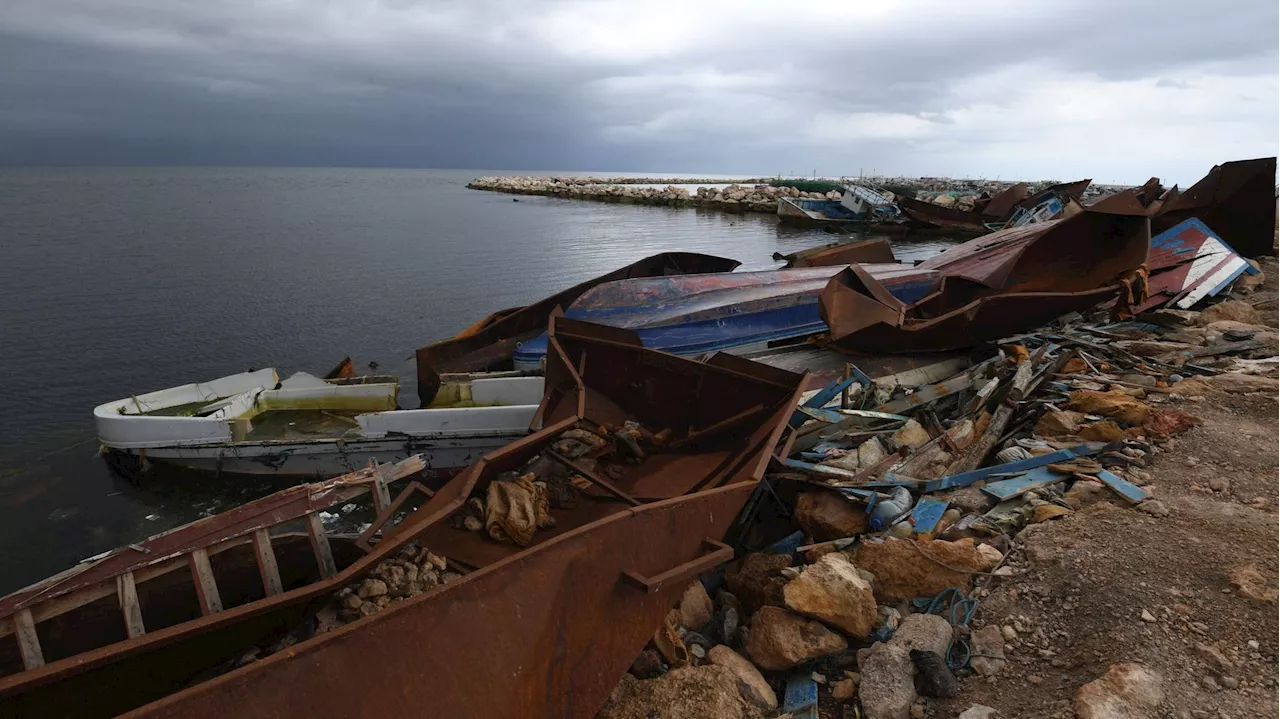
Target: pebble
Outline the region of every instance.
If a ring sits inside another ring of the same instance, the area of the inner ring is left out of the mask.
[[[1187,466],[1195,466],[1199,464],[1199,459],[1194,456],[1188,456],[1185,461]]]
[[[1037,685],[1041,684],[1044,680],[1044,678],[1038,675],[1029,675],[1027,678],[1028,683],[1033,685]]]
[[[924,719],[926,715],[924,704],[919,701],[911,706],[910,713],[911,719]]]
[[[1260,643],[1256,640],[1248,640],[1247,645],[1250,650],[1257,651],[1260,647]]]
[[[1216,492],[1225,492],[1229,490],[1230,484],[1229,479],[1218,476],[1209,478],[1209,485],[1210,489]]]
[[[1156,622],[1157,620],[1155,616],[1151,614],[1147,609],[1143,609],[1141,613],[1141,617],[1142,621],[1147,622]]]
[[[1218,680],[1222,687],[1230,690],[1234,690],[1238,688],[1239,682],[1235,677],[1223,676]]]
[[[1208,627],[1206,624],[1199,622],[1192,622],[1190,626],[1193,631],[1200,634],[1208,634]]]
[[[1157,500],[1146,500],[1137,506],[1136,509],[1141,512],[1157,517],[1166,517],[1170,513],[1167,507],[1161,502]]]
[[[1219,691],[1221,687],[1212,676],[1204,676],[1201,680],[1201,684],[1206,690],[1214,692]]]
[[[1001,628],[1001,632],[1006,641],[1011,643],[1018,641],[1018,634],[1014,627],[1010,625],[1005,625]]]

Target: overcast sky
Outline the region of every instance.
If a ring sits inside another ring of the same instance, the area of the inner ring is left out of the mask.
[[[1278,12],[1276,0],[1202,0],[1034,2],[1005,0],[780,2],[457,0],[2,0],[0,7],[0,164],[138,164],[339,165],[833,175],[879,173],[1140,182],[1152,174],[1186,186],[1220,161],[1276,154],[1280,123]]]

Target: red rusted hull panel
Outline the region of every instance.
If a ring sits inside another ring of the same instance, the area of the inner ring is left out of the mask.
[[[987,217],[992,221],[999,221],[1005,219],[1010,215],[1017,204],[1026,198],[1028,187],[1026,183],[1017,183],[991,198],[981,210],[981,214]]]
[[[786,260],[785,268],[798,268],[822,266],[837,266],[858,263],[893,263],[897,261],[893,254],[890,244],[885,239],[849,243],[840,243],[809,249],[786,255],[775,254],[775,259]]]
[[[547,428],[491,453],[443,487],[424,505],[386,533],[370,554],[328,580],[184,624],[180,631],[161,630],[0,681],[0,705],[12,716],[109,716],[136,709],[132,716],[224,717],[237,715],[342,717],[379,715],[512,717],[593,716],[692,576],[726,560],[733,552],[706,540],[723,537],[762,475],[808,377],[723,355],[703,364],[642,348],[633,332],[556,318],[551,324],[546,393],[540,411]],[[530,547],[492,541],[483,533],[454,529],[448,521],[473,493],[501,473],[517,469],[578,422],[611,423],[624,419],[670,430],[671,444],[611,478],[618,488],[644,503],[635,507],[589,489],[575,509],[553,509],[557,527],[537,532]],[[472,571],[462,578],[216,678],[200,682],[200,674],[300,626],[341,587],[351,584],[412,540]],[[642,591],[625,574],[667,580]]]
[[[1115,214],[1086,210],[1069,218],[996,232],[950,249],[920,265],[943,276],[938,291],[909,306],[896,301],[863,270],[854,266],[833,277],[819,299],[835,345],[854,351],[895,353],[960,349],[1033,328],[1063,313],[1088,308],[1118,295],[1120,283],[1145,262],[1150,241],[1149,220],[1142,214]]]
[[[988,233],[985,223],[992,220],[979,212],[971,212],[938,206],[931,203],[906,197],[900,197],[895,201],[899,208],[912,220],[927,226],[972,233]]]
[[[416,353],[418,392],[422,406],[428,405],[438,392],[441,372],[470,372],[509,368],[510,359],[517,343],[529,339],[545,331],[550,314],[558,307],[567,307],[585,291],[603,282],[615,280],[666,275],[729,272],[741,264],[735,260],[694,253],[671,252],[651,256],[609,273],[574,286],[525,307],[504,310],[489,317],[455,337],[420,348]]]
[[[1201,220],[1237,252],[1247,257],[1271,254],[1273,245],[1277,214],[1276,179],[1277,161],[1275,157],[1230,162],[1215,166],[1206,177],[1175,197],[1167,199],[1152,220],[1152,233],[1160,233],[1192,217]]]

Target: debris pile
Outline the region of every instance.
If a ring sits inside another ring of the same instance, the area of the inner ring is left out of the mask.
[[[338,619],[345,623],[375,614],[394,603],[422,593],[436,586],[449,583],[461,577],[461,573],[449,570],[447,560],[410,543],[400,551],[398,556],[381,562],[374,567],[363,580],[351,584],[337,592],[334,598]],[[317,628],[319,634],[337,627],[339,623],[323,617]]]
[[[765,479],[779,516],[756,515],[755,550],[689,587],[601,713],[602,717],[674,716],[651,704],[647,715],[635,708],[636,696],[662,696],[664,684],[723,681],[706,667],[728,667],[737,678],[738,702],[722,701],[713,712],[697,702],[683,706],[693,716],[854,716],[881,719],[924,716],[926,697],[952,697],[967,676],[996,677],[1006,668],[1006,647],[1019,642],[1014,625],[969,627],[990,584],[1016,575],[1009,556],[1022,550],[1024,528],[1068,517],[1086,505],[1109,501],[1159,518],[1171,512],[1157,497],[1149,471],[1167,442],[1201,421],[1169,401],[1230,392],[1277,394],[1277,337],[1248,300],[1258,276],[1242,275],[1231,298],[1197,311],[1164,309],[1116,322],[1106,308],[1069,314],[1038,330],[1002,340],[995,354],[942,382],[916,388],[875,383],[851,366],[846,377],[812,394],[792,417],[793,449]],[[1141,665],[1117,665],[1102,679],[1081,689],[1076,701],[1079,716],[1104,716],[1102,707],[1118,701],[1144,710],[1160,702],[1159,676]],[[981,717],[988,708],[975,706],[967,714]]]

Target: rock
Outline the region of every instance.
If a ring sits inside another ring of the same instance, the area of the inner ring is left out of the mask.
[[[864,469],[874,467],[888,458],[888,453],[878,438],[873,437],[861,443],[858,447],[857,451],[859,466]]]
[[[864,541],[859,545],[855,561],[858,566],[872,572],[876,578],[874,592],[877,599],[883,603],[893,603],[925,596],[935,596],[944,589],[954,586],[963,588],[969,585],[972,575],[967,572],[981,572],[985,561],[970,539],[956,541],[895,539],[891,538],[880,541]]]
[[[1209,486],[1212,491],[1219,492],[1228,492],[1230,485],[1230,480],[1227,478],[1219,476],[1214,476],[1209,479]]]
[[[1201,397],[1213,394],[1218,391],[1202,378],[1196,377],[1192,377],[1177,382],[1170,387],[1172,395],[1183,397]]]
[[[1277,596],[1276,582],[1272,580],[1268,581],[1253,565],[1242,565],[1232,568],[1229,572],[1229,582],[1231,586],[1239,595],[1252,600],[1262,602],[1277,602]]]
[[[1194,649],[1212,664],[1217,671],[1228,672],[1234,669],[1234,663],[1213,646],[1201,643],[1197,643]]]
[[[960,713],[956,719],[997,719],[998,715],[998,711],[994,708],[983,705],[974,705]]]
[[[970,486],[951,491],[945,495],[951,506],[959,509],[964,513],[975,513],[982,514],[994,507],[997,502],[994,498],[983,492],[981,488]]]
[[[1071,514],[1072,510],[1058,505],[1050,504],[1044,504],[1035,507],[1033,511],[1032,522],[1039,523]]]
[[[774,671],[789,668],[807,660],[829,655],[842,651],[848,646],[844,638],[828,629],[820,623],[784,609],[766,605],[752,616],[745,648],[747,653],[755,664],[764,669]]]
[[[801,614],[815,618],[839,629],[848,635],[864,639],[870,636],[877,622],[877,605],[871,585],[860,576],[844,553],[832,553],[822,557],[815,563],[804,569],[803,573],[784,587],[784,601],[787,607]]]
[[[1003,650],[1004,638],[998,625],[987,625],[981,629],[973,631],[970,636],[971,650],[972,655],[970,665],[974,672],[981,676],[993,676],[999,673],[1005,666],[1007,662]]]
[[[981,544],[976,547],[983,560],[982,570],[985,571],[990,569],[995,566],[1003,559],[1003,554],[1000,550],[989,544]]]
[[[746,701],[764,710],[771,712],[777,709],[778,704],[776,694],[755,665],[726,645],[719,645],[711,648],[706,657],[707,662],[712,665],[726,667],[737,676],[739,692]]]
[[[899,646],[879,645],[867,657],[862,667],[859,693],[864,719],[908,719],[911,709],[918,696],[914,684],[914,668],[908,650]]]
[[[1236,678],[1228,676],[1221,676],[1218,680],[1219,684],[1224,688],[1230,690],[1234,690],[1238,688],[1239,682]]]
[[[1201,678],[1201,684],[1205,690],[1212,692],[1218,692],[1221,688],[1214,677],[1206,675]]]
[[[793,518],[803,531],[816,542],[820,542],[854,536],[868,531],[868,517],[863,508],[850,502],[837,492],[825,490],[801,492],[797,498]]]
[[[357,593],[360,598],[365,599],[370,599],[388,594],[388,587],[384,581],[370,578],[365,580],[360,586]]]
[[[1156,617],[1150,613],[1147,609],[1143,608],[1141,612],[1140,617],[1143,622],[1153,623],[1157,621]]]
[[[922,701],[918,701],[913,703],[910,709],[909,715],[910,719],[926,719],[926,709],[924,704]]]
[[[1162,441],[1174,436],[1181,434],[1193,427],[1203,424],[1202,420],[1181,410],[1175,409],[1164,409],[1151,412],[1143,422],[1143,430],[1150,439]]]
[[[714,611],[713,603],[705,588],[700,581],[694,581],[685,591],[680,601],[679,608],[682,626],[699,631],[708,624]]]
[[[1272,395],[1280,394],[1280,380],[1273,378],[1236,372],[1229,372],[1204,378],[1205,383],[1215,390],[1230,393],[1238,393],[1261,392]]]
[[[893,442],[900,447],[909,447],[914,448],[920,446],[929,442],[931,438],[927,431],[914,419],[910,419],[897,431],[892,436]]]
[[[746,615],[753,614],[765,605],[783,606],[782,592],[787,580],[778,574],[782,568],[790,566],[792,560],[788,555],[757,553],[753,553],[744,558],[741,562],[726,569],[725,580],[728,588],[739,600]]]
[[[1108,501],[1114,497],[1113,493],[1101,481],[1087,480],[1077,480],[1064,495],[1065,501],[1072,507],[1076,509],[1103,501]]]
[[[1163,336],[1170,341],[1196,345],[1204,344],[1208,331],[1206,328],[1196,327],[1184,327],[1167,334]]]
[[[675,669],[660,677],[643,682],[626,673],[597,716],[601,719],[684,719],[688,717],[704,717],[708,719],[757,719],[763,715],[741,697],[738,687],[738,679],[734,672],[723,666],[706,665]]]
[[[659,676],[664,672],[665,666],[659,653],[652,649],[646,649],[640,653],[629,669],[629,673],[639,679],[650,679]]]
[[[1131,719],[1148,715],[1164,701],[1163,678],[1157,673],[1139,663],[1112,664],[1104,676],[1086,684],[1077,691],[1074,703],[1077,719]]]
[[[1123,441],[1128,438],[1122,429],[1114,422],[1110,420],[1104,420],[1090,423],[1080,429],[1079,436],[1082,440],[1089,441],[1114,442]]]
[[[1137,505],[1136,510],[1157,517],[1167,517],[1170,513],[1167,507],[1161,502],[1157,500],[1153,500],[1149,499]]]
[[[954,697],[957,692],[957,682],[942,656],[933,652],[917,649],[913,649],[908,653],[916,669],[915,684],[918,695],[942,698]]]
[[[1007,642],[1017,642],[1019,637],[1016,629],[1011,625],[1005,625],[1001,627],[1001,632],[1003,639]]]
[[[1211,306],[1202,311],[1196,320],[1196,324],[1206,327],[1217,321],[1228,320],[1250,324],[1259,324],[1259,314],[1251,304],[1237,300],[1228,300]]]
[[[1266,278],[1266,274],[1262,271],[1258,262],[1251,259],[1245,260],[1252,266],[1254,270],[1258,270],[1257,274],[1243,274],[1237,278],[1233,286],[1233,291],[1248,294],[1253,292],[1264,285]]]
[[[1140,425],[1151,410],[1149,406],[1126,394],[1114,391],[1104,392],[1085,390],[1071,391],[1067,405],[1073,410],[1112,418],[1130,425]]]
[[[1033,431],[1035,435],[1043,437],[1061,437],[1073,435],[1079,430],[1081,423],[1085,420],[1086,414],[1082,412],[1064,410],[1062,411],[1046,411],[1037,423]]]
[[[952,638],[953,630],[948,620],[939,615],[917,613],[906,616],[888,643],[909,650],[921,650],[945,657]]]
[[[851,677],[834,682],[831,686],[831,696],[838,701],[846,701],[854,696],[857,690],[857,685]]]

